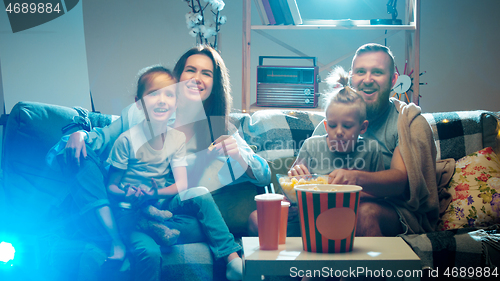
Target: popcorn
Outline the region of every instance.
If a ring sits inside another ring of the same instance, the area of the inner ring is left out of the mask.
[[[279,182],[281,187],[283,191],[287,197],[292,203],[296,203],[297,201],[296,194],[294,188],[294,187],[298,185],[313,184],[328,184],[327,176],[321,176],[319,177],[307,179],[303,177],[302,177],[298,180],[297,177],[285,177],[279,178]]]

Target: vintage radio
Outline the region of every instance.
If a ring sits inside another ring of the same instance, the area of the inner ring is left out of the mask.
[[[318,106],[318,85],[319,79],[318,70],[315,57],[294,57],[272,56],[260,56],[257,68],[257,106],[287,107],[295,107],[314,108]],[[285,66],[263,65],[263,59],[305,59],[312,60],[314,66]]]

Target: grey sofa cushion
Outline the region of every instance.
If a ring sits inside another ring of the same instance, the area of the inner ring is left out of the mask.
[[[432,128],[438,152],[437,159],[453,158],[457,160],[469,154],[488,146],[495,147],[496,143],[496,137],[498,132],[497,127],[497,119],[487,111],[479,110],[475,111],[463,111],[449,112],[427,113],[423,114]]]
[[[162,255],[162,280],[194,280],[198,281],[213,280],[226,280],[225,275],[225,264],[223,260],[215,261],[209,248],[206,243],[190,243],[192,244],[176,245],[171,247],[169,252]]]
[[[262,110],[256,112],[252,115],[244,114],[232,114],[232,116],[238,120],[237,126],[242,136],[248,144],[256,146],[256,153],[268,160],[272,160],[283,157],[292,157],[297,155],[304,140],[310,136],[319,122],[324,119],[324,114],[303,111],[285,110]]]

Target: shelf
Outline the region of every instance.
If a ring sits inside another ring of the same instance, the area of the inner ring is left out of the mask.
[[[419,73],[420,67],[420,61],[419,57],[420,53],[420,0],[405,0],[405,16],[403,20],[404,25],[371,25],[369,20],[353,20],[349,19],[341,20],[304,20],[304,24],[300,25],[251,25],[251,4],[252,0],[243,0],[243,13],[242,76],[242,112],[254,112],[258,110],[269,110],[273,109],[290,110],[303,110],[317,112],[322,112],[321,108],[294,108],[272,107],[261,107],[251,103],[250,67],[251,37],[252,30],[262,34],[268,34],[262,31],[272,30],[391,30],[392,34],[401,31],[405,31],[405,58],[408,63],[409,69],[413,69],[414,73]],[[410,100],[417,105],[419,104],[419,76],[414,74],[413,81],[414,86]],[[270,35],[266,37],[302,57],[306,55],[288,44],[278,40]],[[329,67],[340,59],[345,59],[345,55],[325,66]]]
[[[252,25],[251,28],[253,30],[305,30],[326,29],[349,30],[402,30],[415,31],[416,27],[415,25],[374,25],[365,24],[361,25]]]

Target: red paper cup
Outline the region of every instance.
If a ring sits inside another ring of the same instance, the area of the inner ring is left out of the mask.
[[[286,242],[287,227],[288,215],[288,211],[290,206],[290,202],[282,201],[281,204],[281,217],[279,233],[279,244],[285,244]]]
[[[280,194],[263,194],[255,196],[257,206],[258,222],[258,227],[260,250],[278,250],[279,232],[281,214],[281,201],[283,200],[284,196]]]
[[[348,185],[310,184],[312,185],[301,185],[294,187],[297,195],[303,245],[303,249],[310,252],[329,253],[336,253],[352,251],[356,229],[357,215],[361,186]]]

